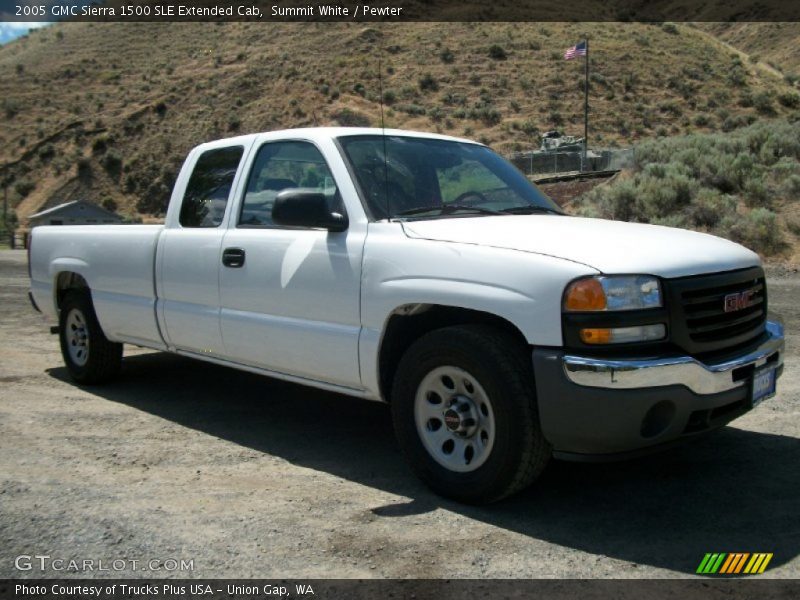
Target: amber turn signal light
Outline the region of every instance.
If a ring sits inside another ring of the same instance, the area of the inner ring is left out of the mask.
[[[602,285],[600,281],[594,278],[586,278],[574,282],[568,289],[565,296],[565,309],[571,311],[601,311],[606,309],[607,302],[605,293]],[[586,330],[589,331],[601,331],[599,330]]]
[[[582,342],[586,344],[609,344],[612,340],[612,330],[607,328],[590,328],[588,329],[581,329],[579,333]]]

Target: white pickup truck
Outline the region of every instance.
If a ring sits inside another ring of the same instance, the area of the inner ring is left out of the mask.
[[[721,426],[773,395],[783,366],[783,327],[767,316],[767,288],[758,256],[740,245],[708,235],[670,228],[567,216],[512,166],[482,144],[433,134],[381,129],[313,128],[248,135],[202,144],[190,152],[176,182],[164,225],[56,226],[34,228],[30,249],[31,301],[58,324],[63,357],[74,380],[84,384],[104,382],[120,371],[123,343],[152,348],[390,404],[399,445],[418,476],[441,495],[479,504],[499,499],[533,482],[551,456],[582,460],[619,458],[662,448]]]

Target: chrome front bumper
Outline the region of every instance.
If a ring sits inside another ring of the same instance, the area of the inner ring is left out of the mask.
[[[749,380],[749,372],[742,376],[750,365],[756,370],[771,361],[776,368],[783,365],[784,334],[783,325],[776,321],[768,321],[766,327],[768,339],[755,350],[732,360],[714,364],[705,364],[690,356],[682,356],[662,359],[620,360],[597,359],[570,355],[563,356],[563,365],[567,378],[573,383],[588,387],[614,389],[630,389],[682,385],[697,394],[705,395],[719,393],[746,385]]]

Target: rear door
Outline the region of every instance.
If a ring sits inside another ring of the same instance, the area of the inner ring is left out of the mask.
[[[225,356],[219,318],[219,274],[225,218],[230,204],[230,198],[245,151],[244,144],[231,144],[196,151],[188,162],[193,164],[181,198],[172,198],[171,202],[180,202],[180,213],[168,215],[168,226],[163,232],[158,251],[158,271],[160,314],[168,342],[173,348],[219,357]],[[180,190],[180,178],[175,190]]]

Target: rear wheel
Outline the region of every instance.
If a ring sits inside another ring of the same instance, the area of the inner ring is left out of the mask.
[[[401,449],[417,475],[438,494],[464,502],[480,504],[498,500],[528,486],[545,467],[552,451],[540,431],[533,380],[533,371],[527,347],[513,336],[503,331],[482,325],[466,325],[440,329],[423,336],[408,349],[398,368],[393,389],[392,404],[395,429]]]
[[[66,366],[73,379],[79,383],[90,384],[105,382],[117,375],[121,369],[122,344],[109,341],[105,336],[97,320],[88,291],[75,290],[67,293],[61,305],[59,324],[59,333],[62,355]]]

